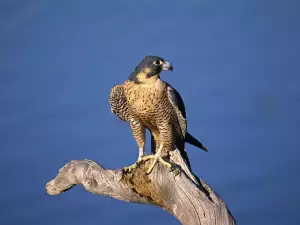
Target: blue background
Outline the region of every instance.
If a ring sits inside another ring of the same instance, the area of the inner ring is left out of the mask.
[[[47,1],[1,0],[0,5],[0,173],[1,180],[0,193],[0,224],[6,225],[125,224],[179,224],[173,216],[158,208],[143,205],[126,203],[107,197],[93,195],[78,187],[58,196],[48,196],[44,189],[46,182],[55,177],[59,169],[69,160],[89,158],[97,161],[107,168],[120,168],[137,160],[138,150],[128,126],[111,114],[108,101],[110,88],[115,84],[122,83],[141,59],[148,54],[158,55],[173,63],[176,70],[172,73],[163,73],[162,78],[169,82],[181,93],[186,105],[189,123],[189,131],[200,139],[210,149],[209,154],[188,145],[188,151],[194,172],[211,185],[223,198],[239,224],[249,225],[282,224],[300,224],[299,135],[300,130],[299,47],[299,1],[259,0],[238,0],[141,1],[57,0]]]

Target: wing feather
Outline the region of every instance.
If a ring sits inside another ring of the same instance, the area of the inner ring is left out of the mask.
[[[110,94],[110,100],[111,112],[117,116],[119,118],[124,121],[128,122],[130,119],[130,115],[128,111],[128,107],[126,98],[123,86],[121,85],[114,85],[116,86],[112,87]]]
[[[169,100],[173,107],[176,113],[177,117],[181,130],[183,137],[185,137],[187,131],[187,127],[186,114],[184,103],[180,95],[171,85],[167,84],[168,85],[167,89],[168,95]]]
[[[181,134],[177,133],[177,135],[178,135],[175,141],[176,141],[176,145],[179,150],[180,151],[182,156],[185,160],[190,170],[191,168],[187,153],[184,146],[186,134],[187,132],[187,128],[186,113],[184,103],[180,95],[171,85],[167,84],[168,86],[167,85],[168,98],[176,113],[177,119],[178,122],[180,127],[180,132],[177,127],[176,131],[177,130]],[[174,124],[176,128],[178,125]]]

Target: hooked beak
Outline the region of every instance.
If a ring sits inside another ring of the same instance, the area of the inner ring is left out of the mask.
[[[164,62],[162,65],[162,70],[172,71],[173,70],[173,66],[168,62]]]

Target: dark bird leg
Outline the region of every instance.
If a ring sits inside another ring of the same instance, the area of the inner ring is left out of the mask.
[[[141,161],[143,158],[144,154],[145,136],[145,126],[142,125],[138,120],[132,119],[130,121],[130,126],[134,137],[137,143],[139,150],[139,154],[137,162]],[[137,166],[135,162],[134,164],[128,167],[124,167],[124,169],[129,171],[133,169]]]

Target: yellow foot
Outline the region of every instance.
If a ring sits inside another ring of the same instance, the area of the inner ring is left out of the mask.
[[[140,155],[137,161],[137,162],[130,166],[122,168],[126,171],[129,172],[130,172],[137,167],[138,163],[140,163],[143,159],[142,155],[141,157]]]
[[[167,167],[170,168],[172,167],[172,165],[164,160],[163,159],[162,157],[155,155],[150,155],[146,156],[141,160],[145,161],[151,159],[153,159],[153,161],[150,167],[148,168],[147,173],[148,174],[150,174],[152,171],[155,165],[158,161],[160,162]]]
[[[125,172],[130,172],[137,167],[137,163],[134,163],[133,165],[126,167],[123,168],[123,170],[127,171]]]

